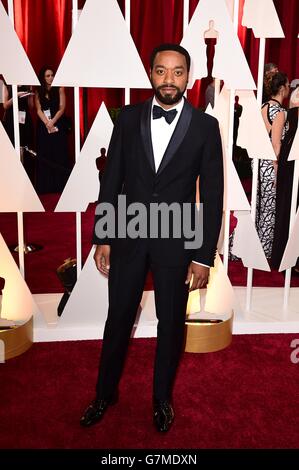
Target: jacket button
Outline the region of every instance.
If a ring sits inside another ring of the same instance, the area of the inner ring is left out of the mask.
[[[151,194],[153,195],[152,196],[156,198],[157,196],[158,198],[159,194],[155,192]]]

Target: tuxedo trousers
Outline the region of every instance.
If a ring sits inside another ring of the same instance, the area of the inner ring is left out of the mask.
[[[128,259],[115,259],[111,249],[109,280],[108,278],[109,301],[108,315],[105,325],[96,391],[98,397],[108,399],[112,397],[117,390],[125,361],[130,338],[142,296],[147,273],[150,269],[153,277],[156,312],[158,321],[153,383],[153,398],[160,400],[170,400],[177,368],[183,348],[185,332],[185,320],[188,297],[189,284],[185,284],[188,269],[188,265],[180,266],[162,266],[157,262],[153,261],[145,243],[141,244],[134,256]]]

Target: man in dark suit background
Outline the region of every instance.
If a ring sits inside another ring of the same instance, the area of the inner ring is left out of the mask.
[[[106,167],[101,184],[98,208],[105,204],[110,204],[119,211],[118,198],[120,194],[126,197],[126,207],[135,203],[141,204],[149,211],[152,204],[176,204],[181,208],[188,203],[194,206],[196,195],[196,179],[200,176],[200,201],[203,205],[203,221],[200,228],[203,233],[203,244],[194,248],[186,248],[186,234],[176,235],[175,217],[170,221],[170,238],[162,238],[160,231],[158,237],[133,238],[128,235],[114,236],[103,234],[104,212],[96,211],[93,243],[97,245],[94,257],[98,270],[108,276],[109,300],[108,316],[106,322],[95,398],[84,412],[80,422],[82,426],[89,426],[101,420],[106,411],[118,398],[118,386],[126,354],[131,332],[142,295],[147,272],[151,269],[154,284],[156,311],[158,321],[156,354],[154,368],[153,399],[153,418],[157,431],[167,432],[173,421],[172,391],[175,375],[183,347],[186,309],[189,291],[207,286],[209,269],[213,265],[222,217],[223,193],[223,169],[221,140],[217,120],[190,105],[183,96],[187,86],[190,67],[190,56],[184,48],[175,44],[164,44],[154,49],[151,58],[150,76],[155,96],[142,104],[125,106],[117,119],[108,150]]]

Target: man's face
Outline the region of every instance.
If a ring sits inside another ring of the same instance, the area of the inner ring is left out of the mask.
[[[157,54],[154,60],[153,68],[150,72],[150,79],[158,102],[166,108],[170,107],[179,102],[183,95],[186,89],[188,81],[188,76],[186,60],[184,55],[175,51],[164,51],[157,53]]]

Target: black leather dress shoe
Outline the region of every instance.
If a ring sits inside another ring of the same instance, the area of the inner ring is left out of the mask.
[[[170,428],[174,419],[174,411],[172,406],[169,401],[165,400],[166,401],[154,400],[153,405],[153,418],[156,429],[160,432],[167,432]]]
[[[103,417],[108,407],[117,403],[118,399],[118,395],[109,400],[97,398],[91,402],[89,406],[88,406],[80,420],[80,425],[84,427],[88,427],[100,421]]]

